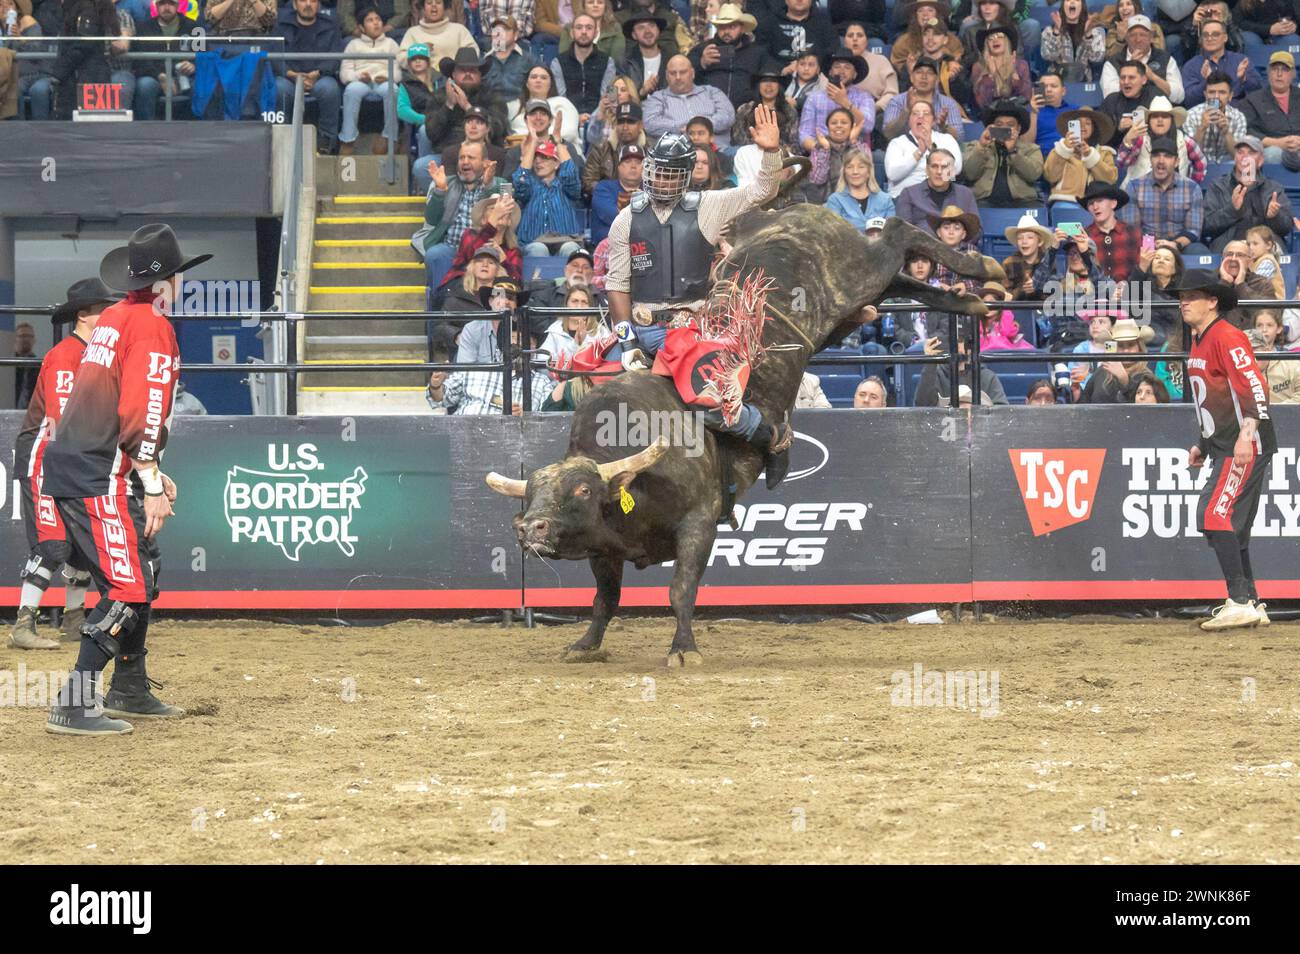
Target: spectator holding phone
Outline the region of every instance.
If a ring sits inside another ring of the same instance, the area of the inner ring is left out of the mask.
[[[1173,141],[1178,151],[1178,173],[1200,184],[1206,175],[1206,161],[1197,144],[1179,129],[1187,113],[1180,107],[1173,107],[1167,98],[1159,95],[1151,102],[1143,119],[1135,123],[1125,134],[1116,155],[1117,167],[1128,172],[1123,185],[1143,176],[1150,170],[1150,143],[1154,140],[1167,137]]]
[[[1204,231],[1206,240],[1216,252],[1221,252],[1229,240],[1245,240],[1250,229],[1257,226],[1267,226],[1280,238],[1288,238],[1293,228],[1292,209],[1284,187],[1263,174],[1264,147],[1257,138],[1247,135],[1236,143],[1234,167],[1228,174],[1212,183],[1206,193]]]
[[[1095,261],[1096,247],[1078,222],[1064,222],[1057,226],[1054,235],[1055,243],[1044,260],[1034,269],[1033,278],[1036,292],[1054,303],[1048,311],[1048,347],[1054,351],[1067,350],[1084,339],[1083,329],[1075,318],[1077,303],[1096,300],[1097,283],[1105,277]]]
[[[1142,121],[1146,109],[1156,95],[1154,88],[1147,81],[1146,67],[1140,62],[1123,63],[1118,70],[1118,90],[1107,95],[1098,109],[1110,117],[1116,129],[1108,144],[1118,148],[1121,139],[1135,123]]]
[[[827,119],[832,111],[842,109],[850,112],[854,133],[853,140],[869,148],[871,133],[875,123],[876,109],[872,96],[858,86],[866,77],[869,69],[865,61],[842,46],[827,60],[827,82],[824,88],[811,92],[803,108],[799,128],[799,139],[806,153],[811,153],[818,144],[818,137],[825,137],[827,133]]]
[[[1247,134],[1246,116],[1230,102],[1232,86],[1230,76],[1221,72],[1213,72],[1206,78],[1204,88],[1204,101],[1189,110],[1181,128],[1185,135],[1196,142],[1207,163],[1233,162],[1236,142]]]
[[[1209,252],[1200,242],[1204,219],[1204,205],[1200,186],[1177,171],[1178,148],[1173,139],[1164,137],[1155,139],[1150,146],[1152,172],[1130,182],[1128,188],[1135,208],[1133,217],[1139,222],[1143,233],[1155,236],[1157,246],[1171,247],[1177,254]]]
[[[986,126],[978,141],[968,146],[964,158],[964,174],[980,204],[991,207],[1018,207],[1038,204],[1037,182],[1043,173],[1043,157],[1032,137],[1024,135],[1029,125],[1028,112],[1014,100],[998,100],[985,115]]]
[[[1058,114],[1056,122],[1062,138],[1058,139],[1048,154],[1044,164],[1044,177],[1050,186],[1049,204],[1056,201],[1081,202],[1089,186],[1095,183],[1113,184],[1119,179],[1114,150],[1106,144],[1114,131],[1110,118],[1104,113],[1090,109],[1076,109]]]
[[[1031,125],[1035,140],[1046,158],[1052,148],[1063,134],[1058,128],[1056,120],[1063,113],[1078,108],[1066,100],[1067,88],[1062,78],[1052,73],[1044,73],[1034,87],[1029,102]],[[1110,136],[1106,136],[1101,143],[1109,143]]]
[[[1300,20],[1300,11],[1293,0],[1239,0],[1236,10],[1241,26],[1246,35],[1247,49],[1297,39],[1297,24]]]

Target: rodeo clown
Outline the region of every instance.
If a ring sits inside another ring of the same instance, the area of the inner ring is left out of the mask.
[[[43,457],[73,387],[75,374],[102,309],[122,299],[97,278],[85,278],[68,288],[67,300],[53,311],[52,324],[75,323],[71,333],[52,348],[43,359],[34,391],[15,445],[14,472],[19,482],[22,518],[30,550],[22,575],[20,604],[9,645],[19,649],[58,649],[59,641],[38,634],[37,621],[42,598],[59,566],[65,564],[65,607],[60,634],[65,638],[78,638],[84,617],[84,599],[91,573],[79,558],[75,559],[53,499],[43,493]]]
[[[685,133],[666,132],[646,154],[641,191],[618,213],[610,228],[606,290],[618,344],[605,357],[620,358],[625,368],[651,367],[656,373],[672,377],[686,403],[708,405],[721,403],[700,392],[701,367],[716,365],[720,349],[703,340],[692,315],[704,307],[712,285],[710,272],[723,231],[737,216],[774,198],[779,188],[782,171],[779,128],[772,108],[761,105],[755,109],[751,138],[764,152],[756,178],[749,186],[702,192],[686,192],[695,161],[695,148]],[[758,408],[735,401],[734,413],[725,414],[716,405],[702,411],[707,427],[742,437],[763,452],[767,487],[777,487],[789,469],[790,425],[764,421]]]
[[[74,554],[87,564],[101,599],[84,621],[76,667],[51,709],[45,728],[51,733],[94,736],[131,733],[133,726],[120,717],[162,718],[183,716],[185,710],[163,703],[152,692],[145,665],[145,644],[161,555],[155,537],[171,514],[177,486],[158,468],[168,438],[180,362],[177,341],[168,313],[181,294],[182,272],[211,258],[210,254],[186,259],[172,230],[166,225],[145,225],[133,233],[127,246],[110,251],[101,262],[100,276],[108,286],[127,291],[126,300],[104,310],[86,348],[69,399],[44,457],[44,491],[54,499]],[[111,684],[101,704],[91,689],[109,661],[116,660]]]

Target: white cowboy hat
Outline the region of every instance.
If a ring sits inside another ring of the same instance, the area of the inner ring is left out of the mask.
[[[1175,127],[1181,127],[1187,115],[1187,110],[1181,107],[1175,107],[1166,96],[1156,96],[1147,107],[1147,116],[1149,124],[1149,117],[1153,114],[1164,114],[1172,116]]]
[[[710,23],[715,26],[727,25],[739,22],[744,26],[744,32],[753,32],[757,26],[756,18],[744,12],[736,3],[726,3],[721,6],[717,13],[711,18]]]
[[[1038,219],[1026,213],[1020,219],[1015,226],[1007,228],[1004,233],[1007,241],[1015,246],[1017,234],[1024,231],[1030,231],[1038,234],[1045,247],[1055,247],[1056,241],[1054,232],[1041,224]]]

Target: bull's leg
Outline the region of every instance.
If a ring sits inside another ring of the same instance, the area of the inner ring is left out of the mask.
[[[623,573],[625,563],[621,558],[596,556],[589,560],[596,582],[596,594],[593,604],[592,619],[584,636],[568,648],[565,655],[565,662],[604,662],[608,654],[601,647],[606,628],[619,606]]]
[[[993,258],[972,253],[958,252],[922,230],[910,227],[902,219],[890,218],[879,240],[885,248],[892,248],[903,252],[920,251],[962,276],[975,278],[981,281],[993,281],[1005,282],[1006,276],[1000,264]]]
[[[920,302],[933,310],[978,316],[982,316],[988,313],[987,305],[975,295],[961,295],[925,284],[900,273],[893,278],[881,298],[910,298]]]
[[[670,602],[676,621],[675,633],[665,664],[670,668],[703,664],[703,659],[697,649],[692,628],[692,622],[700,580],[707,565],[716,535],[716,516],[711,514],[693,520],[680,529],[677,540],[675,569],[670,589]]]

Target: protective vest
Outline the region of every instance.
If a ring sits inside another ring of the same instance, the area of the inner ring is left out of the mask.
[[[698,223],[699,192],[685,193],[664,224],[658,220],[645,193],[638,193],[632,200],[631,224],[629,241],[631,264],[631,296],[634,303],[661,302],[685,302],[705,297],[709,287],[709,270],[716,248],[704,238]]]

